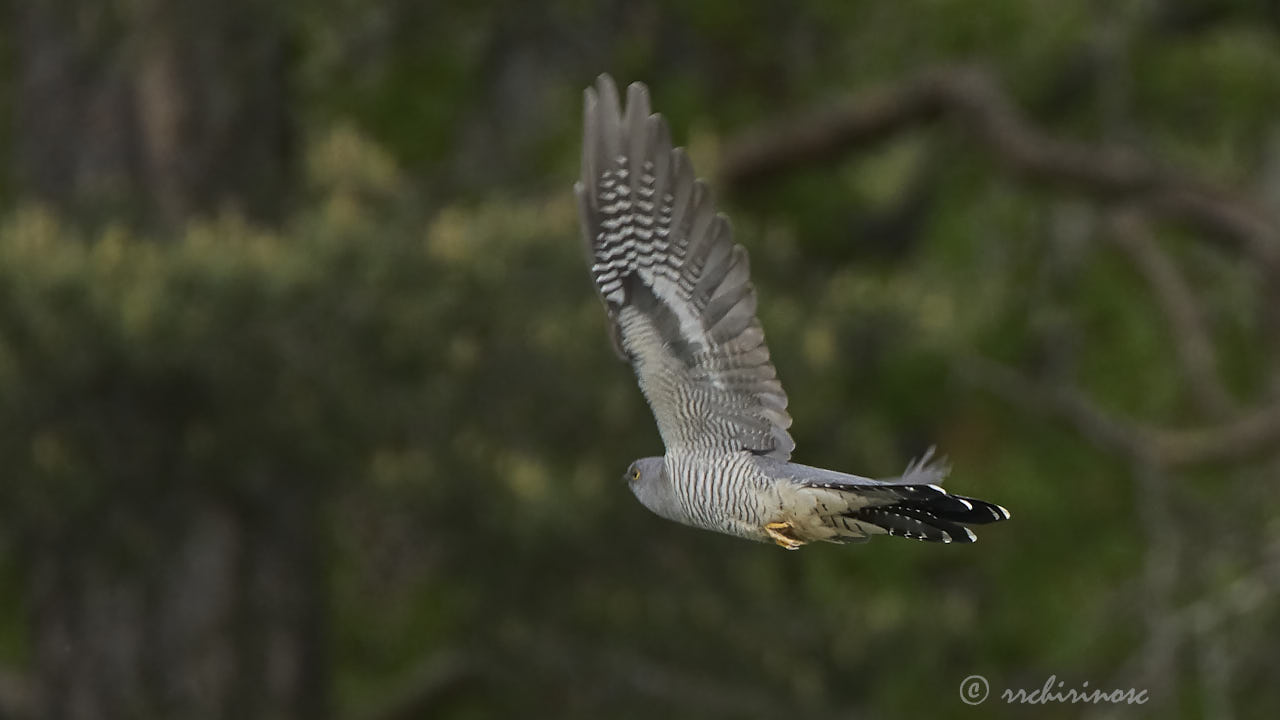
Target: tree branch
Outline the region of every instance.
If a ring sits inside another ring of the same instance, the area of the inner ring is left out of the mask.
[[[1020,372],[985,359],[968,358],[955,362],[955,370],[962,379],[1030,412],[1048,414],[1065,421],[1098,446],[1136,458],[1143,458],[1160,467],[1169,468],[1225,461],[1239,461],[1253,454],[1275,449],[1280,443],[1280,402],[1239,414],[1218,424],[1191,428],[1161,428],[1115,417],[1098,406],[1083,393],[1068,385],[1047,386],[1026,377]]]
[[[1112,241],[1129,256],[1134,265],[1150,286],[1169,326],[1177,357],[1191,395],[1206,415],[1216,418],[1226,418],[1236,406],[1218,375],[1216,354],[1203,320],[1203,314],[1186,280],[1171,257],[1158,245],[1140,214],[1131,210],[1115,214],[1110,225]]]
[[[1280,273],[1280,230],[1244,197],[1187,174],[1161,166],[1129,147],[1113,145],[1093,145],[1056,138],[1031,125],[987,72],[971,68],[939,68],[922,73],[898,85],[840,102],[831,108],[788,119],[776,125],[751,130],[727,142],[720,178],[730,188],[740,188],[777,174],[824,162],[884,137],[945,117],[955,119],[1013,173],[1030,181],[1066,185],[1105,202],[1125,201],[1143,204],[1152,211],[1234,240],[1276,273]]]

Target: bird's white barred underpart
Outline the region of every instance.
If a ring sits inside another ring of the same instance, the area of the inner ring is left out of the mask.
[[[591,276],[610,320],[610,335],[619,354],[630,362],[655,417],[667,454],[638,460],[629,472],[633,490],[646,506],[671,520],[759,540],[772,540],[790,550],[812,541],[852,542],[880,533],[943,542],[972,542],[973,534],[962,525],[1008,518],[1006,510],[982,501],[950,495],[934,485],[946,472],[923,457],[900,478],[888,483],[788,462],[795,445],[788,431],[787,398],[774,369],[759,321],[746,251],[734,242],[727,217],[717,213],[710,190],[695,174],[683,150],[673,147],[665,120],[651,113],[647,89],[637,82],[629,87],[625,112],[612,79],[604,75],[585,94],[582,169],[575,188]]]

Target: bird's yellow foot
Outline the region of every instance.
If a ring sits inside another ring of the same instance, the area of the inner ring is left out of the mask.
[[[795,536],[793,526],[788,522],[771,522],[764,526],[765,531],[774,542],[781,547],[788,550],[796,550],[806,543]]]

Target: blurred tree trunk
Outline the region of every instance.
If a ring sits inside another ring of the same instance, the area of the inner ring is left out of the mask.
[[[101,532],[115,523],[96,519],[79,528],[66,528],[53,543],[32,543],[29,548],[34,666],[31,717],[77,720],[104,718],[323,718],[328,716],[324,643],[324,586],[315,516],[306,502],[265,517],[211,502],[190,509],[177,518],[163,518],[173,504],[158,501],[155,508],[103,508],[103,515],[126,515],[133,534],[147,539],[142,553],[121,550],[121,539]]]
[[[43,718],[226,717],[325,718],[324,585],[318,525],[319,492],[285,496],[286,479],[270,478],[272,491],[236,501],[195,496],[177,480],[158,484],[158,495],[133,494],[126,488],[89,523],[59,518],[60,527],[39,529],[25,548],[33,651],[31,715]],[[76,0],[18,3],[12,12],[17,81],[14,158],[18,187],[83,222],[125,217],[166,234],[176,233],[191,216],[231,206],[258,220],[272,221],[282,212],[293,165],[287,95],[287,31],[279,12],[272,3],[141,0],[129,3],[86,3]],[[179,468],[146,467],[141,473],[180,478]]]
[[[275,220],[281,212],[292,168],[292,125],[287,102],[288,39],[281,13],[273,4],[151,0],[128,3],[85,3],[72,0],[17,3],[12,26],[18,73],[14,154],[18,186],[80,219],[91,221],[123,214],[164,230],[176,230],[189,215],[230,205],[259,220]]]

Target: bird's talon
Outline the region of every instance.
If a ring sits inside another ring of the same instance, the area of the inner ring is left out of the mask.
[[[779,546],[788,550],[796,550],[806,543],[794,536],[792,525],[788,522],[772,522],[766,524],[764,528],[769,537]]]

